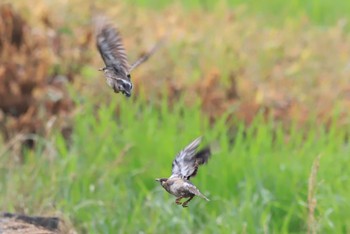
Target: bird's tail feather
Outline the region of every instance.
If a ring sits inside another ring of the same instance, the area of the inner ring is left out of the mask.
[[[207,201],[211,201],[209,199],[202,194],[200,192],[199,196]]]

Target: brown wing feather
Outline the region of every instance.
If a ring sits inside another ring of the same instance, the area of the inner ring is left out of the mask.
[[[130,66],[130,72],[141,64],[148,60],[163,44],[165,40],[165,38],[163,38],[155,44],[149,51],[142,56],[135,62]]]
[[[205,164],[208,160],[211,154],[210,149],[211,148],[207,147],[202,150],[198,152],[196,152],[199,145],[201,141],[201,138],[199,137],[192,142],[184,149],[178,154],[173,162],[172,167],[172,176],[175,177],[177,176],[188,180],[192,177],[193,177],[197,174],[198,168],[200,165]]]
[[[211,155],[211,151],[209,147],[207,147],[196,153],[195,157],[194,170],[192,174],[188,176],[188,179],[192,178],[190,177],[195,177],[197,173],[198,169],[199,166],[204,164],[207,163]]]
[[[121,36],[117,29],[110,24],[104,20],[100,20],[97,22],[96,37],[96,44],[99,51],[103,60],[107,67],[113,67],[116,71],[118,73],[122,71],[127,75],[129,72],[130,67],[128,62],[126,53],[123,45]]]

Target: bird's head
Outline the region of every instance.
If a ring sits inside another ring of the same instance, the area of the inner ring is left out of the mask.
[[[127,97],[130,97],[131,95],[131,91],[133,87],[132,83],[130,81],[130,75],[128,75],[129,80],[121,79],[117,80],[117,83],[115,88],[113,89],[117,90],[123,94]]]
[[[115,93],[119,93],[120,92],[127,97],[130,97],[133,86],[131,81],[130,74],[122,73],[118,73],[113,69],[109,67],[104,67],[106,68],[99,69],[103,71],[106,78],[106,83],[113,89]]]
[[[159,178],[155,179],[156,181],[160,182],[160,184],[164,187],[165,182],[166,183],[168,179],[166,178]]]

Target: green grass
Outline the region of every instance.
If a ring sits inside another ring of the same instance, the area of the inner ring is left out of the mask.
[[[165,102],[157,109],[152,101],[147,103],[141,98],[136,100],[127,99],[119,95],[114,98],[112,102],[94,107],[89,101],[77,103],[82,108],[74,119],[74,130],[71,141],[68,145],[58,132],[44,140],[39,137],[37,150],[25,152],[23,164],[16,162],[15,155],[8,152],[0,156],[0,190],[1,210],[16,212],[24,211],[30,214],[51,213],[57,210],[61,211],[66,218],[71,220],[79,232],[101,233],[152,233],[302,233],[306,231],[308,214],[307,209],[308,180],[313,160],[321,154],[320,168],[318,173],[316,196],[317,201],[316,216],[320,233],[342,233],[350,231],[350,207],[349,203],[350,185],[348,169],[350,165],[350,146],[344,141],[349,130],[332,127],[327,131],[318,125],[305,131],[292,127],[288,134],[276,122],[265,123],[259,116],[249,128],[238,122],[233,124],[237,127],[229,134],[223,118],[211,127],[196,107],[185,110],[181,101],[170,112]],[[204,135],[207,142],[211,142],[216,146],[216,151],[208,165],[201,168],[199,174],[193,181],[211,201],[207,202],[196,197],[187,209],[174,205],[174,198],[166,193],[153,178],[170,176],[171,163],[176,153],[192,140],[199,135]],[[115,112],[116,105],[120,112],[118,118]],[[229,138],[233,138],[233,144],[228,144]]]
[[[179,3],[183,6],[190,9],[197,8],[202,8],[210,10],[218,6],[222,6],[234,8],[244,6],[248,12],[261,15],[265,17],[268,16],[273,18],[279,21],[285,17],[292,18],[306,16],[312,21],[318,24],[328,24],[333,23],[342,18],[350,19],[350,2],[346,1],[316,0],[295,0],[291,1],[273,0],[266,1],[252,0],[224,0],[220,1],[206,0],[181,0],[176,2]],[[174,3],[174,1],[155,0],[151,1],[145,0],[128,0],[130,3],[152,8],[163,8]]]

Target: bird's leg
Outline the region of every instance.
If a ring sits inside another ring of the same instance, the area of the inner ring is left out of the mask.
[[[195,195],[193,195],[181,205],[184,207],[188,207],[187,204],[193,199]]]
[[[113,89],[114,93],[119,93],[119,92],[115,85],[113,85]]]
[[[179,196],[181,197],[178,197],[175,201],[175,202],[177,205],[181,205],[182,203],[180,200],[184,197]]]

